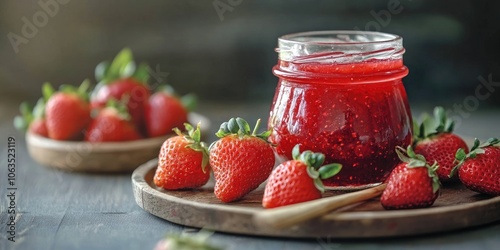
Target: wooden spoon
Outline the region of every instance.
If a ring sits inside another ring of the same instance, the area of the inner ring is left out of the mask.
[[[263,210],[256,213],[253,218],[255,223],[263,227],[270,226],[276,228],[285,228],[296,224],[325,214],[335,209],[367,200],[379,196],[386,187],[385,183],[378,186],[371,188],[359,191],[315,200],[276,208]]]

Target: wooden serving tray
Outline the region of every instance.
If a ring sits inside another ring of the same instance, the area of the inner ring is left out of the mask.
[[[263,185],[239,201],[226,204],[218,200],[213,193],[213,180],[200,189],[177,191],[167,191],[154,186],[153,178],[157,165],[156,159],[143,164],[135,170],[132,176],[133,189],[136,203],[147,212],[164,219],[182,225],[224,232],[250,235],[305,238],[327,237],[332,238],[366,238],[416,235],[467,228],[494,222],[500,220],[500,197],[493,197],[476,193],[467,189],[460,184],[442,189],[441,194],[432,207],[423,209],[385,211],[377,198],[360,204],[332,212],[322,217],[305,222],[287,229],[276,229],[268,227],[261,227],[254,223],[253,217],[258,211],[262,210],[261,203],[263,192]],[[327,191],[324,196],[331,196],[342,192]]]

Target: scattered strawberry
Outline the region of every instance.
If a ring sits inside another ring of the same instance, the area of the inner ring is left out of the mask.
[[[149,78],[148,65],[142,64],[136,67],[131,50],[126,48],[121,51],[114,59],[112,63],[104,62],[100,63],[96,68],[95,73],[98,84],[94,90],[91,97],[91,106],[94,108],[103,108],[110,99],[115,99],[127,102],[127,108],[136,127],[141,131],[145,130],[144,113],[144,109],[148,101],[150,95],[150,91],[147,82]]]
[[[154,93],[149,99],[145,111],[145,116],[147,135],[151,137],[163,136],[171,132],[173,128],[178,127],[187,122],[188,111],[183,105],[180,99],[172,94],[172,90],[168,91],[166,87]]]
[[[64,85],[61,86],[60,91],[55,92],[48,82],[43,87],[44,97],[47,102],[45,109],[46,119],[46,125],[49,137],[56,140],[74,140],[81,139],[83,132],[90,120],[90,107],[88,101],[88,96],[87,91],[90,84],[86,79],[78,89],[72,86]]]
[[[467,153],[468,149],[466,142],[460,137],[453,133],[454,122],[446,117],[445,110],[441,107],[436,107],[434,110],[434,119],[433,119],[426,115],[421,124],[419,125],[416,121],[414,124],[414,149],[415,153],[423,155],[429,163],[437,162],[439,166],[437,173],[440,181],[444,183],[456,180],[456,178],[450,179],[450,173],[455,165],[455,154],[458,149],[464,149]]]
[[[153,250],[221,250],[221,248],[215,246],[208,243],[208,238],[212,234],[201,231],[194,235],[181,235],[171,234],[166,237],[158,242]]]
[[[173,128],[177,136],[171,137],[164,142],[160,150],[158,166],[154,178],[154,182],[156,186],[169,190],[183,189],[200,187],[206,184],[210,176],[209,166],[208,163],[209,159],[208,150],[205,143],[201,141],[200,124],[195,130],[189,123],[184,123],[187,134],[182,134],[178,128]]]
[[[272,171],[265,188],[262,204],[266,208],[273,208],[312,200],[321,198],[324,187],[321,180],[329,178],[341,171],[342,165],[337,163],[321,166],[325,160],[325,156],[320,153],[314,153],[311,151],[305,151],[301,153],[297,144],[292,151],[293,160],[286,161],[278,166]]]
[[[391,173],[387,181],[387,186],[381,197],[381,204],[386,209],[402,209],[423,208],[431,206],[438,197],[438,191],[440,187],[439,179],[435,171],[440,167],[435,163],[430,167],[423,156],[415,153],[410,145],[406,151],[402,147],[397,147],[396,151],[401,161]]]
[[[500,147],[494,145],[500,144],[500,140],[495,138],[490,138],[488,141],[480,145],[479,139],[475,139],[474,145],[469,153],[462,149],[459,149],[456,153],[456,159],[459,163],[453,170],[452,174],[453,176],[458,169],[458,176],[461,182],[469,189],[477,192],[494,196],[500,196]]]
[[[258,120],[252,133],[250,133],[250,127],[244,119],[240,118],[231,118],[228,122],[224,122],[216,134],[220,139],[213,143],[210,147],[210,165],[212,166],[216,183],[215,184],[214,192],[217,198],[224,202],[229,202],[240,199],[248,193],[255,189],[266,180],[274,167],[275,159],[273,148],[267,140],[270,130],[259,134],[255,134],[260,124],[260,119]]]
[[[41,136],[48,137],[48,134],[45,117],[45,100],[42,98],[40,98],[35,106],[32,112],[27,102],[21,103],[20,108],[21,115],[14,118],[14,126],[19,130],[23,131],[27,131],[33,134],[36,134]]]
[[[123,103],[112,100],[110,100],[105,108],[100,110],[97,116],[91,122],[85,136],[85,140],[91,142],[106,142],[127,141],[140,139],[141,137],[134,125],[131,121],[125,105]]]

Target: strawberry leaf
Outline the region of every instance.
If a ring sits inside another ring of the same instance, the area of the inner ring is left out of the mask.
[[[45,105],[46,103],[44,99],[40,97],[36,104],[33,110],[32,114],[34,119],[39,119],[44,117],[45,115]]]
[[[324,192],[324,187],[320,179],[326,179],[331,177],[337,174],[341,169],[342,165],[338,163],[334,163],[323,166],[320,166],[324,163],[325,158],[324,154],[320,153],[315,153],[309,150],[300,153],[300,144],[296,144],[292,150],[293,159],[303,162],[307,167],[307,173],[314,181],[315,186],[322,192]]]
[[[220,127],[218,132],[216,134],[217,137],[221,138],[232,134],[237,135],[241,137],[245,136],[249,136],[258,138],[262,139],[268,143],[270,143],[267,140],[270,134],[269,130],[263,132],[259,134],[257,134],[261,121],[259,118],[257,121],[255,127],[252,133],[250,133],[251,129],[247,121],[242,118],[238,117],[236,118],[232,118],[227,122],[223,122]]]
[[[120,74],[120,78],[128,78],[132,76],[135,73],[136,69],[136,65],[134,61],[130,61],[124,66],[126,67],[121,68],[121,69],[119,73]]]
[[[202,157],[202,162],[201,166],[204,173],[206,173],[206,169],[208,165],[209,161],[209,154],[207,146],[204,142],[201,141],[201,123],[198,123],[196,129],[194,129],[192,125],[188,123],[184,123],[185,129],[187,132],[187,134],[182,134],[180,130],[177,127],[173,130],[180,136],[184,136],[184,139],[188,141],[189,143],[187,147],[199,152],[202,152],[203,156]]]
[[[250,132],[250,127],[248,123],[243,119],[238,117],[237,119],[236,117],[236,122],[238,125],[239,129],[239,133],[241,133],[245,135],[248,135]],[[254,133],[257,128],[258,130],[258,127],[260,123],[260,119],[258,119],[255,128]],[[252,135],[255,135],[253,132]]]
[[[110,64],[108,61],[104,61],[100,63],[96,66],[94,73],[97,81],[98,82],[99,82],[103,80],[107,74],[108,70],[110,66]]]
[[[413,125],[414,133],[414,144],[418,143],[418,142],[436,135],[443,133],[449,133],[453,132],[454,126],[454,121],[448,118],[445,109],[439,106],[434,108],[433,117],[426,113],[423,113],[421,117],[421,123],[416,122],[416,118]]]
[[[197,96],[194,94],[190,93],[185,95],[180,98],[181,102],[186,109],[190,112],[194,111],[196,109],[198,100]]]
[[[465,159],[467,156],[467,154],[463,148],[459,148],[456,153],[455,158],[457,161],[461,161],[465,160]]]
[[[407,163],[411,160],[410,159],[406,154],[406,150],[403,148],[399,146],[397,146],[395,151],[396,151],[397,154],[399,159],[403,162]]]
[[[25,131],[28,129],[29,125],[33,120],[33,114],[32,116],[30,105],[26,102],[22,102],[24,103],[21,103],[19,108],[21,115],[15,117],[13,121],[14,127],[19,130],[21,131]]]
[[[419,160],[415,159],[409,159],[411,160],[407,163],[407,167],[411,168],[418,167],[423,167],[427,164],[425,163],[427,162]]]
[[[297,146],[296,144],[292,150],[292,157],[294,160],[298,160],[300,156],[300,144],[297,144]]]
[[[107,71],[107,73],[104,79],[104,80],[109,81],[120,78],[121,74],[127,66],[133,59],[132,51],[128,48],[124,48],[123,50],[119,52],[110,65]]]
[[[480,142],[478,138],[475,138],[474,141],[474,143],[470,151],[472,151],[470,152],[477,150],[475,149],[479,148],[480,144]]]
[[[342,165],[337,163],[335,163],[331,164],[325,165],[319,168],[319,172],[321,180],[322,179],[327,179],[339,173],[342,168]]]
[[[49,82],[45,82],[42,87],[42,94],[45,101],[46,102],[48,101],[51,96],[55,93],[55,90]]]
[[[149,81],[150,75],[151,70],[149,66],[145,63],[141,63],[136,69],[134,73],[130,76],[133,78],[139,81],[145,83]]]
[[[227,126],[227,127],[231,133],[235,134],[239,134],[240,132],[240,127],[239,127],[237,122],[235,118],[232,118],[228,121]]]

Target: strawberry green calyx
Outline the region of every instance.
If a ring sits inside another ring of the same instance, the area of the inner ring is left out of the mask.
[[[127,98],[123,98],[122,100],[117,100],[113,98],[110,98],[106,103],[105,108],[111,108],[115,110],[120,118],[120,119],[128,121],[132,121],[130,120],[132,119],[127,107]]]
[[[45,82],[42,86],[42,93],[44,101],[47,102],[49,99],[56,91],[52,86],[50,82]]]
[[[477,155],[485,153],[484,148],[497,145],[500,144],[500,139],[494,138],[490,138],[485,142],[482,145],[479,140],[480,139],[475,138],[474,143],[469,153],[467,153],[461,148],[457,150],[455,157],[455,161],[459,163],[454,167],[450,173],[450,177],[454,176],[455,174],[465,161],[465,160],[470,159],[476,158]]]
[[[427,138],[443,133],[449,133],[453,132],[454,126],[454,121],[447,117],[446,113],[443,107],[437,106],[439,107],[435,107],[433,117],[431,117],[426,113],[424,113],[421,119],[420,125],[415,119],[413,123],[414,141],[415,144],[420,141],[424,140]]]
[[[428,175],[432,180],[433,193],[435,193],[439,190],[440,186],[439,178],[436,171],[439,167],[436,161],[431,165],[428,164],[424,156],[419,154],[415,153],[411,145],[406,149],[406,150],[400,146],[396,147],[396,152],[400,160],[405,163],[408,168],[412,168],[423,167],[427,168]]]
[[[91,84],[89,79],[85,79],[80,85],[78,88],[74,86],[70,85],[64,85],[64,84],[60,86],[59,91],[65,93],[76,94],[80,98],[85,101],[88,101],[89,99],[89,92]]]
[[[315,153],[309,150],[305,151],[301,153],[299,143],[292,149],[292,156],[294,160],[300,161],[307,165],[307,173],[314,181],[316,188],[322,192],[326,191],[321,180],[329,178],[339,173],[342,168],[342,165],[338,163],[334,163],[326,165],[323,165],[325,158],[324,154],[320,153]]]
[[[182,133],[178,128],[174,128],[173,130],[177,135],[182,136],[190,143],[186,146],[188,147],[203,154],[202,163],[202,167],[203,173],[206,173],[206,169],[209,161],[209,155],[208,148],[206,144],[206,143],[201,141],[201,131],[200,127],[201,123],[198,123],[196,129],[190,124],[188,123],[184,123],[186,133]]]
[[[42,91],[43,99],[46,103],[55,93],[59,92],[78,95],[77,96],[80,98],[85,101],[89,100],[91,83],[89,79],[85,79],[80,85],[79,87],[64,84],[60,86],[58,91],[55,90],[49,82],[45,82],[42,87]]]
[[[14,127],[19,130],[22,131],[26,131],[31,123],[35,120],[44,118],[45,116],[45,106],[46,102],[45,102],[44,98],[40,98],[37,102],[33,109],[31,109],[30,105],[26,102],[21,103],[20,106],[20,111],[21,115],[16,116],[14,119]]]
[[[219,130],[216,134],[217,137],[222,138],[229,135],[237,135],[241,137],[248,136],[256,137],[262,139],[267,142],[267,140],[271,133],[271,131],[267,130],[261,133],[257,134],[261,121],[261,119],[258,119],[254,128],[252,132],[250,127],[246,120],[242,118],[238,117],[236,118],[232,118],[227,122],[222,123]]]
[[[106,84],[114,80],[128,78],[132,78],[142,83],[146,83],[149,79],[150,73],[149,75],[150,70],[148,64],[142,63],[137,66],[133,59],[132,51],[128,48],[124,48],[116,56],[111,63],[104,61],[98,64],[95,69],[95,76],[96,80],[102,84]]]

